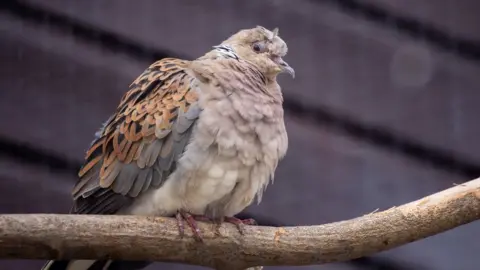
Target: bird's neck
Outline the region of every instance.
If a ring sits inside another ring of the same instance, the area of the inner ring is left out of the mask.
[[[231,46],[224,44],[213,47],[215,48],[204,55],[198,58],[198,60],[213,59],[213,60],[220,59],[229,59],[227,58],[239,60],[239,58],[234,50]],[[265,78],[266,88],[268,92],[268,95],[272,98],[275,103],[283,103],[283,96],[281,90],[281,88],[278,83],[276,77],[269,77]]]
[[[272,80],[267,80],[267,87],[268,91],[272,96],[276,103],[283,103],[283,97],[282,93],[281,88],[276,79]]]
[[[226,59],[231,58],[229,59],[234,59],[238,60],[239,58],[237,54],[234,49],[230,46],[226,44],[220,44],[222,45],[214,46],[214,49],[210,51],[203,56],[198,59],[217,59],[221,58]]]

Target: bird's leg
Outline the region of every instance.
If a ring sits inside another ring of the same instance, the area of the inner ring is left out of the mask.
[[[193,215],[184,210],[178,210],[176,216],[177,221],[177,225],[179,230],[180,237],[183,238],[184,236],[184,221],[186,221],[188,225],[192,230],[193,236],[194,237],[196,241],[201,242],[203,241],[200,231],[200,229],[198,228],[196,220],[201,221],[202,221],[203,217],[199,215]]]
[[[212,218],[205,215],[192,215],[196,221],[201,221],[209,223],[211,223],[213,226],[214,231],[215,229],[215,233],[218,237],[219,236],[221,235],[220,230],[221,225],[224,219],[223,217]]]
[[[250,218],[248,219],[239,219],[235,217],[227,217],[227,216],[223,218],[223,221],[229,223],[236,225],[237,228],[241,235],[242,234],[243,236],[244,232],[244,225],[258,225],[258,224],[255,220]]]
[[[192,214],[184,210],[178,210],[176,215],[177,223],[179,230],[180,237],[183,238],[184,236],[184,221],[186,221],[188,225],[192,230],[195,240],[201,242],[203,241],[200,230],[197,225],[197,221],[206,222],[216,225],[216,234],[221,236],[220,229],[222,222],[234,224],[237,228],[240,234],[244,235],[244,225],[257,225],[257,222],[253,219],[241,219],[234,217],[229,217],[227,216],[213,219],[204,215],[198,215]]]
[[[176,215],[177,223],[179,229],[180,237],[183,238],[184,234],[184,221],[186,221],[188,225],[192,230],[195,240],[202,242],[203,240],[201,235],[200,230],[197,225],[197,221],[212,223],[212,222],[215,223],[215,221],[205,215],[200,215],[192,214],[184,210],[179,210]]]

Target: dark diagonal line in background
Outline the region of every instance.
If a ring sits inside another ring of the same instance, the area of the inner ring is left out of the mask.
[[[92,26],[70,17],[61,14],[57,14],[51,11],[38,6],[28,4],[21,1],[11,0],[0,0],[0,9],[27,21],[33,22],[37,24],[49,27],[69,35],[73,35],[112,51],[126,54],[135,58],[141,59],[156,60],[178,54],[164,50],[159,50],[136,42],[126,37],[120,36],[114,33],[99,30]]]
[[[335,6],[345,13],[353,16],[360,17],[365,20],[370,21],[391,29],[395,31],[413,38],[422,40],[433,46],[449,52],[465,59],[476,61],[478,64],[480,61],[480,41],[460,37],[444,31],[439,27],[423,22],[411,17],[395,14],[393,11],[382,8],[372,3],[366,3],[365,1],[351,0],[310,0],[317,3],[326,3]]]
[[[53,153],[45,149],[42,149],[35,146],[8,138],[4,136],[0,136],[0,156],[4,156],[10,159],[16,160],[24,164],[30,164],[47,168],[48,170],[53,171],[76,175],[81,165],[81,162],[64,157],[57,153]]]
[[[424,144],[381,126],[376,126],[365,123],[357,119],[342,115],[324,106],[309,106],[286,96],[284,106],[287,113],[300,118],[312,121],[320,126],[324,126],[341,132],[352,137],[400,154],[442,170],[459,174],[465,176],[466,180],[480,175],[480,166],[474,162],[460,156],[452,152]],[[5,1],[0,1],[0,9],[4,10],[25,20],[48,26],[83,39],[88,42],[96,44],[101,47],[149,61],[154,61],[166,57],[183,57],[174,53],[145,46],[134,41],[111,32],[104,31],[64,15],[58,14],[42,8],[22,3],[21,1]],[[346,0],[338,3],[356,3],[356,1]]]
[[[426,145],[408,137],[392,131],[384,127],[367,124],[348,116],[320,106],[309,106],[286,98],[284,104],[290,114],[296,116],[300,117],[304,120],[316,123],[321,126],[346,134],[355,138],[395,153],[402,154],[407,157],[444,171],[458,174],[466,177],[465,182],[480,175],[480,166],[477,164],[450,151]]]

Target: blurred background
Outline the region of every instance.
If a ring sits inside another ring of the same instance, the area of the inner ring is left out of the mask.
[[[0,5],[0,116],[0,213],[66,213],[70,207],[70,190],[94,133],[113,111],[130,83],[153,61],[169,56],[191,59],[200,56],[240,29],[261,25],[268,28],[279,27],[281,37],[289,44],[289,53],[285,59],[296,69],[296,80],[284,75],[280,78],[285,97],[286,122],[289,134],[290,150],[277,171],[275,184],[269,187],[261,204],[249,207],[245,214],[259,219],[263,224],[290,225],[318,224],[348,219],[408,202],[480,176],[480,128],[477,118],[480,113],[480,2],[475,0],[298,0],[254,1],[232,0],[137,0],[31,0],[17,1],[1,0]],[[319,266],[293,267],[288,269],[373,270],[474,270],[480,263],[480,223],[476,222],[433,237],[369,257],[347,262]],[[0,261],[0,269],[39,269],[43,261]],[[146,269],[201,269],[189,266],[155,263]]]

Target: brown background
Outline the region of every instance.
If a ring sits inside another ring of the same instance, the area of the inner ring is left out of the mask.
[[[261,205],[249,207],[248,212],[279,224],[317,224],[347,219],[407,202],[478,176],[480,172],[479,134],[480,70],[480,2],[473,0],[435,0],[296,1],[188,0],[103,0],[40,0],[12,1],[2,0],[0,14],[0,195],[0,213],[67,212],[70,206],[69,191],[75,179],[76,170],[94,133],[113,110],[130,82],[157,58],[165,56],[197,57],[239,29],[260,25],[270,28],[279,27],[281,36],[289,43],[289,54],[286,59],[296,70],[296,80],[285,77],[281,79],[286,99],[286,116],[290,145],[288,156],[280,165],[275,184],[269,187]],[[343,270],[366,269],[394,269],[473,270],[480,264],[480,223],[476,222],[442,234],[358,261],[300,268]],[[1,261],[0,269],[39,269],[41,261]],[[180,265],[175,266],[157,263],[147,269],[195,269]]]

